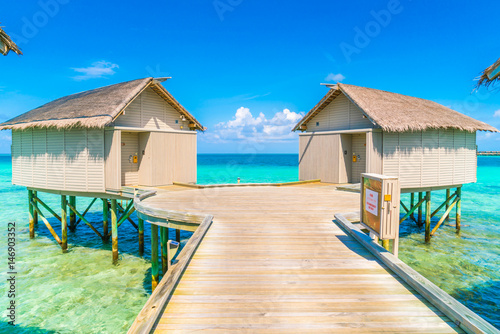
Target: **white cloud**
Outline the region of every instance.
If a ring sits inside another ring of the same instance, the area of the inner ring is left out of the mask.
[[[493,116],[496,117],[500,117],[500,109],[496,111],[495,111]]]
[[[345,76],[340,73],[337,74],[331,73],[324,79],[327,81],[332,81],[339,82],[345,79]]]
[[[71,68],[76,72],[83,74],[72,78],[78,81],[85,80],[95,78],[101,78],[104,76],[111,75],[115,74],[114,68],[119,68],[119,65],[102,60],[92,63],[90,67],[82,68]]]
[[[302,118],[303,114],[293,112],[288,109],[276,113],[271,119],[267,119],[265,115],[261,113],[256,117],[251,113],[249,108],[241,107],[235,112],[234,118],[226,122],[220,122],[211,130],[209,130],[203,138],[207,141],[217,143],[237,141],[264,142],[281,142],[294,139],[296,136],[291,131],[298,121]]]

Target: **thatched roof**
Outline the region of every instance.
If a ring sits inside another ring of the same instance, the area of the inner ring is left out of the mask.
[[[386,131],[395,132],[416,131],[432,129],[458,129],[472,132],[480,130],[486,131],[499,132],[497,129],[483,122],[479,121],[432,101],[414,97],[368,88],[339,83],[333,86],[322,100],[310,111],[303,118],[292,131],[300,130],[301,126],[305,125],[339,95],[343,94],[351,101],[360,108],[362,113],[377,127],[381,128]]]
[[[499,81],[500,79],[500,57],[496,62],[484,70],[478,80],[477,87],[483,86],[487,87]]]
[[[18,47],[5,32],[0,26],[0,51],[3,55],[7,55],[10,51],[12,51],[19,55],[23,55],[21,51]]]
[[[194,128],[200,130],[204,130],[203,126],[186,110],[180,105],[166,89],[162,86],[160,82],[150,77],[121,83],[66,96],[53,101],[0,124],[0,130],[9,129],[24,129],[34,127],[48,127],[63,128],[76,127],[101,128],[111,124],[136,97],[145,89],[150,87],[175,109],[181,114],[185,116],[187,120],[195,124]]]

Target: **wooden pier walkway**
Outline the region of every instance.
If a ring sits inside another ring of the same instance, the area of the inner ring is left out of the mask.
[[[141,204],[152,209],[160,208],[197,215],[214,215],[213,222],[178,281],[174,283],[173,293],[155,317],[153,329],[158,333],[179,333],[203,331],[209,333],[237,332],[242,333],[358,333],[390,332],[449,333],[461,332],[460,328],[391,271],[354,238],[346,234],[333,221],[335,212],[359,211],[359,194],[334,190],[336,186],[316,183],[302,185],[273,187],[269,186],[193,189],[176,186],[165,187],[155,196],[145,199]],[[148,310],[143,310],[132,327],[134,332],[143,322],[152,320],[144,317]]]

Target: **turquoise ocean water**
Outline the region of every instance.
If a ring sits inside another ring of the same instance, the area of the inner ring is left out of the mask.
[[[36,238],[30,241],[28,233],[27,194],[25,188],[11,185],[11,165],[10,156],[0,156],[0,247],[3,257],[0,266],[3,276],[0,282],[0,333],[117,333],[126,331],[150,295],[149,252],[142,258],[138,256],[136,230],[127,222],[119,228],[120,261],[118,266],[111,265],[110,244],[104,244],[86,225],[79,225],[77,233],[69,233],[69,252],[64,255],[40,220]],[[428,246],[423,241],[423,233],[410,221],[403,223],[400,253],[401,259],[484,318],[500,328],[500,170],[500,157],[478,157],[478,183],[463,186],[462,231],[459,236],[454,232],[453,219],[438,231]],[[298,177],[297,154],[284,155],[198,155],[198,184],[236,183],[239,176],[242,183],[296,181]],[[17,233],[16,258],[17,282],[16,287],[17,325],[14,329],[7,324],[6,310],[9,300],[7,296],[7,222],[16,222]],[[92,222],[102,222],[100,202],[86,216]],[[60,198],[42,193],[41,198],[55,207],[59,205]],[[149,226],[146,225],[145,244],[150,245]],[[56,231],[60,231],[60,225],[53,219],[49,219]],[[84,210],[87,200],[78,201],[78,209]],[[435,203],[444,196],[444,192],[432,196]],[[190,237],[190,233],[182,233],[183,241]]]

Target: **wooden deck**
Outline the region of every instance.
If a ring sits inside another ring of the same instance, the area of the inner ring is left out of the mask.
[[[333,221],[335,213],[359,210],[359,194],[339,191],[332,185],[315,183],[302,185],[275,187],[270,186],[193,189],[175,186],[160,189],[157,195],[146,199],[142,203],[147,207],[214,216],[212,224],[185,270],[155,327],[155,333],[178,333],[201,331],[212,333],[234,332],[243,333],[357,333],[390,332],[449,333],[462,332],[457,326],[393,273],[354,238],[345,234]]]

